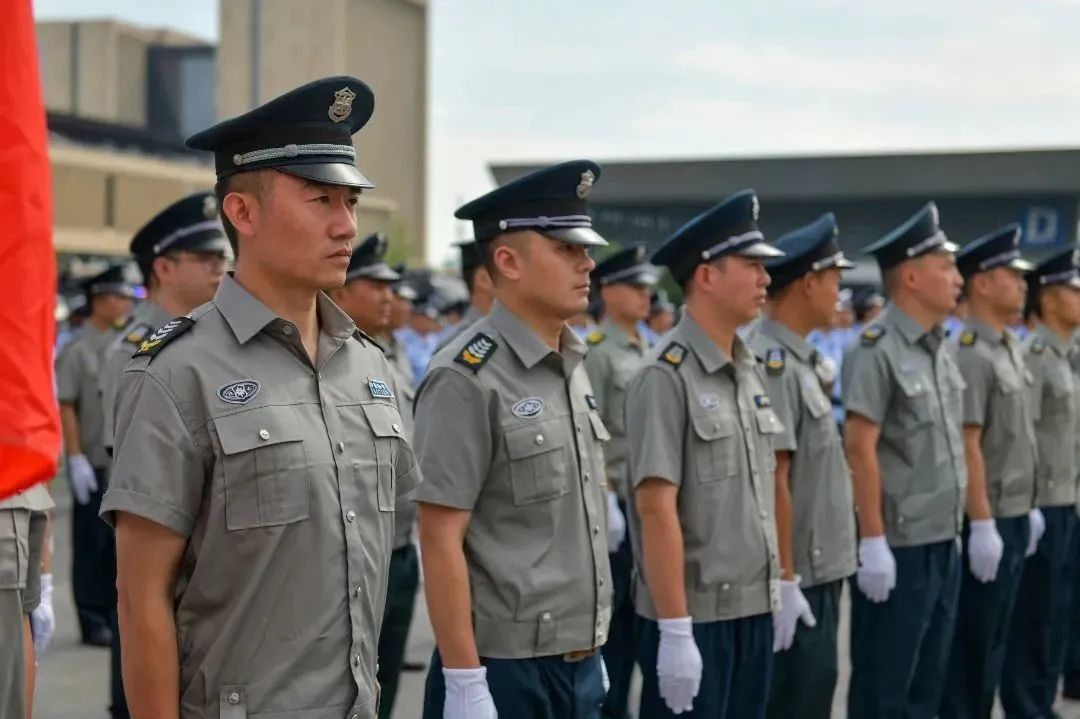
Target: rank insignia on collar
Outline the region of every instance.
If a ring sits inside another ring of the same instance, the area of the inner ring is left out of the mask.
[[[196,323],[193,319],[185,316],[174,319],[154,332],[141,342],[138,349],[132,357],[145,356],[154,356],[167,344],[190,329]]]
[[[976,344],[977,333],[971,330],[966,330],[961,335],[959,339],[959,343],[961,346],[970,347]]]
[[[754,395],[754,400],[756,407],[761,408],[767,408],[771,406],[771,402],[769,397],[765,394]]]
[[[1032,340],[1030,347],[1030,349],[1033,354],[1041,354],[1045,351],[1046,345],[1045,341],[1043,338],[1035,336]]]
[[[479,333],[473,337],[459,354],[453,360],[476,373],[487,362],[498,347],[497,343],[490,337],[483,333]]]
[[[785,365],[785,352],[783,348],[771,348],[766,353],[765,360],[766,370],[769,375],[779,375],[783,372]]]
[[[682,345],[676,342],[671,342],[659,358],[673,367],[678,368],[684,361],[686,353],[686,348]]]
[[[598,344],[603,341],[605,337],[604,333],[598,330],[594,330],[587,335],[585,339],[588,344],[593,345]]]
[[[386,382],[377,379],[369,378],[368,385],[372,398],[381,399],[392,399],[394,395],[390,387]]]
[[[886,334],[886,331],[884,327],[880,325],[872,325],[863,330],[860,336],[861,338],[861,343],[865,346],[874,346],[880,338]]]

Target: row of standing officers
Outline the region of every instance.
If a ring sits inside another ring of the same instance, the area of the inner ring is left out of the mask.
[[[384,671],[390,613],[410,611],[418,573],[410,513],[417,512],[426,596],[437,645],[425,685],[425,718],[624,716],[631,667],[642,667],[641,717],[828,717],[834,697],[841,582],[853,575],[851,717],[987,717],[998,685],[1009,716],[1049,717],[1063,660],[1071,590],[1078,427],[1070,338],[1080,322],[1080,273],[1071,250],[1031,269],[1018,255],[1019,229],[1009,227],[955,252],[932,204],[871,247],[891,302],[883,317],[863,331],[843,362],[844,440],[832,418],[828,370],[806,336],[829,323],[847,262],[831,215],[766,244],[753,191],[739,192],[680,228],[647,262],[633,247],[596,266],[588,249],[607,244],[592,228],[587,199],[602,170],[589,160],[557,164],[494,190],[456,211],[473,224],[486,304],[438,351],[416,389],[386,329],[394,274],[378,237],[354,248],[356,195],[373,185],[358,169],[351,138],[373,114],[372,91],[352,77],[313,82],[188,139],[191,147],[214,152],[219,185],[132,244],[150,286],[150,301],[108,355],[102,395],[113,454],[107,477],[92,461],[79,483],[100,494],[100,515],[114,527],[118,595],[112,621],[131,717],[375,717],[393,696],[394,672]],[[655,266],[665,266],[683,290],[686,311],[674,329],[650,348],[635,328],[648,313]],[[583,342],[565,323],[585,309],[594,283],[604,298],[608,318]],[[955,343],[940,328],[963,290],[973,318]],[[1005,328],[1030,301],[1042,321],[1023,345]],[[188,255],[214,294],[196,297],[201,280],[174,274]],[[237,270],[223,278],[218,212]],[[768,311],[745,341],[736,331]]]

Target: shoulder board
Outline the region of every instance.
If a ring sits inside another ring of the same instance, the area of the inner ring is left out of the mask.
[[[155,329],[151,325],[144,323],[139,323],[130,327],[130,329],[124,337],[124,342],[130,344],[138,346]]]
[[[362,342],[367,342],[373,345],[385,355],[387,355],[387,349],[378,341],[358,328],[354,330],[353,338],[357,339]]]
[[[132,357],[145,356],[153,357],[160,352],[163,347],[187,331],[196,323],[191,317],[179,317],[166,324],[141,341],[138,349]]]
[[[1044,339],[1040,337],[1036,336],[1033,339],[1030,345],[1030,349],[1033,354],[1041,354],[1045,351],[1046,347],[1046,343]]]
[[[961,335],[959,339],[959,345],[966,347],[970,347],[975,345],[977,337],[977,333],[972,330],[966,330]]]
[[[686,353],[686,347],[676,342],[671,342],[661,355],[660,359],[673,367],[678,368],[684,361]]]
[[[598,330],[594,330],[587,335],[585,339],[588,344],[593,345],[599,344],[601,342],[605,339],[605,334]]]
[[[497,349],[498,345],[492,338],[483,333],[477,333],[455,357],[454,361],[472,370],[474,374],[488,361]]]
[[[764,360],[766,370],[769,375],[779,375],[783,372],[786,362],[786,354],[783,348],[775,347],[777,348],[771,348],[766,352]]]
[[[874,346],[886,333],[886,329],[881,325],[872,325],[863,330],[863,331],[860,335],[862,345],[867,346]]]

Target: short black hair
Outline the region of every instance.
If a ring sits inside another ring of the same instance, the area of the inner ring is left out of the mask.
[[[246,172],[238,173],[221,178],[215,184],[214,193],[218,203],[220,218],[225,233],[233,252],[234,258],[238,258],[239,253],[237,232],[224,211],[224,199],[230,192],[248,192],[262,198],[269,186],[268,170],[255,170]]]

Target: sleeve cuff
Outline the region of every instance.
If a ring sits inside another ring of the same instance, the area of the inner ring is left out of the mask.
[[[408,473],[401,477],[398,477],[396,484],[396,496],[399,497],[409,493],[422,483],[422,479],[419,465],[417,462]]]
[[[102,501],[99,516],[111,527],[115,528],[115,512],[127,512],[161,525],[185,538],[189,538],[195,526],[195,518],[167,503],[137,492],[121,489],[109,489]]]

